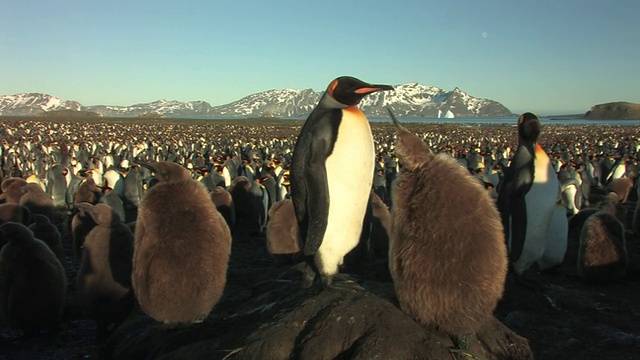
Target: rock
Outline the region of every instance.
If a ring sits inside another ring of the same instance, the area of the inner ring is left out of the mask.
[[[209,358],[251,359],[331,359],[338,358],[361,359],[450,358],[454,344],[447,334],[423,327],[401,311],[392,299],[385,297],[394,286],[390,283],[364,282],[365,291],[325,291],[316,288],[301,290],[298,281],[276,280],[271,286],[259,287],[266,290],[243,302],[228,298],[217,306],[204,323],[184,328],[167,328],[139,312],[119,327],[103,349],[102,357],[117,359],[165,358],[170,359]],[[533,359],[527,340],[510,330],[496,319],[492,319],[478,334],[478,339],[472,343],[469,354],[487,359]]]

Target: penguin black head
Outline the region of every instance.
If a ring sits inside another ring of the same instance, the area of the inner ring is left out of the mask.
[[[391,85],[375,85],[366,83],[356,78],[348,76],[343,76],[337,78],[331,82],[327,88],[326,93],[340,103],[350,107],[356,105],[367,95],[378,91],[389,90],[395,90]]]
[[[523,139],[528,141],[533,142],[537,141],[540,131],[541,125],[539,120],[536,115],[528,112],[521,115],[518,120],[518,131],[519,137]]]

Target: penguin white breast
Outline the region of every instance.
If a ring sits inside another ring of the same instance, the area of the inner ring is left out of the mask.
[[[359,109],[352,107],[343,110],[343,117],[339,127],[332,153],[325,162],[330,201],[327,228],[319,252],[332,256],[336,255],[343,256],[356,246],[359,240],[373,179],[373,173],[375,164],[374,147],[370,126],[367,119]]]
[[[560,191],[558,179],[552,167],[548,156],[539,144],[536,144],[534,164],[533,183],[530,189],[525,196],[525,200],[527,215],[527,222],[526,237],[527,241],[544,242],[544,234],[545,234]],[[543,244],[539,244],[543,249]]]

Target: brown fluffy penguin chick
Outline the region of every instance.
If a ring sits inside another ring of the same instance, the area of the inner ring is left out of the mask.
[[[218,211],[221,213],[230,229],[233,229],[235,222],[235,209],[232,196],[226,189],[221,186],[217,186],[210,194],[211,199],[215,205]]]
[[[67,268],[67,261],[64,253],[64,249],[62,243],[62,237],[57,227],[52,223],[48,217],[41,214],[33,214],[33,222],[27,227],[34,233],[34,237],[45,242],[56,256],[65,269]]]
[[[607,187],[608,192],[614,192],[618,197],[620,203],[625,203],[633,187],[633,180],[629,178],[618,178],[613,180]]]
[[[605,211],[601,211],[589,216],[583,226],[581,232],[579,247],[577,266],[578,275],[584,280],[588,282],[599,283],[609,283],[617,281],[623,278],[626,273],[628,262],[628,256],[626,248],[625,231],[623,224],[617,219],[615,215]]]
[[[53,213],[54,205],[53,198],[43,190],[39,184],[33,183],[29,183],[22,187],[23,195],[20,199],[19,204],[28,208],[33,215],[40,214],[45,216],[52,220],[53,220]]]
[[[9,222],[0,226],[0,237],[4,237],[9,241],[0,252],[0,323],[6,323],[10,328],[33,332],[42,329],[51,328],[60,322],[64,305],[66,289],[66,278],[65,271],[55,255],[43,241],[34,238],[33,233],[24,224]]]
[[[83,180],[78,189],[74,195],[74,203],[79,203],[86,202],[94,205],[98,203],[103,190],[99,187],[97,185],[92,177],[88,177]]]
[[[89,208],[88,205],[94,205],[89,203],[77,203],[73,207],[78,211],[73,217],[71,221],[71,229],[73,252],[76,259],[81,260],[82,256],[82,247],[87,235],[96,225],[94,219],[84,210]]]
[[[134,236],[129,227],[121,221],[118,214],[107,205],[101,203],[94,205],[87,203],[82,203],[77,205],[97,223],[86,236],[82,249],[82,257],[77,278],[79,292],[83,308],[86,315],[97,322],[99,339],[108,333],[108,325],[113,324],[117,327],[130,312],[133,306],[133,297],[131,293],[131,280]]]
[[[0,199],[5,199],[6,203],[10,203],[19,204],[21,198],[24,194],[23,188],[28,182],[24,179],[16,177],[11,177],[3,180],[0,186],[2,193],[0,193]]]
[[[298,225],[292,201],[287,199],[274,203],[269,211],[269,220],[266,231],[267,245],[268,250],[280,264],[290,264],[298,261],[301,253],[301,242]]]
[[[138,211],[135,233],[132,284],[137,299],[142,310],[153,318],[166,324],[187,324],[201,321],[206,317],[222,295],[226,281],[227,268],[231,247],[231,236],[229,228],[209,197],[206,187],[201,183],[192,179],[188,170],[175,163],[169,162],[159,162],[152,165],[144,165],[154,172],[159,182],[148,190],[143,198]]]
[[[469,347],[472,334],[476,333],[489,319],[503,293],[507,269],[507,254],[500,217],[492,199],[481,184],[449,155],[433,153],[424,142],[404,128],[394,119],[398,134],[396,153],[403,167],[394,184],[392,195],[392,217],[393,221],[389,253],[389,266],[401,309],[422,324],[442,329],[452,335],[458,347],[465,349]]]
[[[31,213],[29,209],[16,203],[5,203],[0,205],[0,224],[7,222],[18,222],[26,225],[30,223],[32,218]]]

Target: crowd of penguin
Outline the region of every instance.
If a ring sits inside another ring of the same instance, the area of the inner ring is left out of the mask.
[[[461,348],[468,348],[471,337],[493,312],[503,292],[508,270],[525,283],[527,271],[551,269],[565,261],[568,246],[580,247],[575,264],[583,281],[601,283],[624,280],[627,265],[626,238],[640,235],[638,171],[640,136],[632,127],[602,127],[597,134],[580,127],[543,126],[533,113],[522,114],[515,125],[486,127],[441,125],[426,130],[396,122],[372,127],[356,106],[362,97],[375,91],[393,91],[391,86],[368,84],[348,76],[333,81],[303,126],[282,124],[250,127],[238,123],[64,122],[13,119],[0,123],[0,325],[29,334],[53,328],[61,321],[69,282],[74,279],[84,314],[98,323],[98,337],[104,337],[137,306],[154,319],[170,326],[202,322],[224,293],[232,242],[240,237],[237,231],[265,238],[264,244],[277,262],[297,266],[302,273],[302,287],[316,285],[340,291],[359,291],[357,279],[344,273],[350,256],[385,258],[401,309],[420,323],[447,331]],[[73,254],[65,254],[62,233],[71,233]]]

